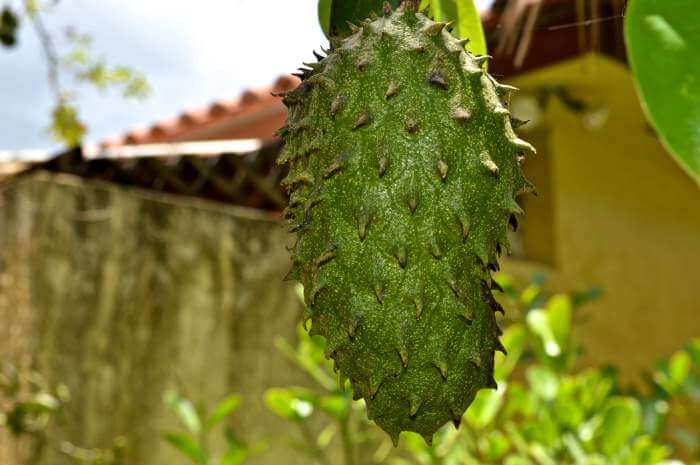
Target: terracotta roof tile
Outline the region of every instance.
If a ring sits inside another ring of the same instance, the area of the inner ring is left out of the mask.
[[[205,138],[210,139],[227,138],[226,129],[236,125],[237,119],[241,121],[255,119],[256,115],[265,117],[275,110],[284,111],[279,98],[270,94],[284,92],[294,88],[299,82],[298,78],[292,76],[284,75],[278,78],[272,86],[259,89],[250,89],[243,92],[240,97],[234,100],[218,100],[205,107],[187,110],[175,117],[156,122],[149,127],[133,129],[120,137],[107,138],[100,143],[101,146],[110,147],[126,144],[141,144],[157,142],[170,142]]]

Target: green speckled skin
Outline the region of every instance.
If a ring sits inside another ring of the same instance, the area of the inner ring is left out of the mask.
[[[484,58],[472,56],[442,25],[408,9],[387,12],[383,18],[365,21],[352,36],[336,42],[328,55],[305,72],[301,85],[283,97],[289,111],[287,123],[280,131],[287,141],[279,162],[290,164],[285,184],[290,191],[290,205],[284,213],[297,237],[289,278],[302,281],[313,333],[327,338],[327,355],[333,359],[342,376],[350,379],[356,398],[365,398],[369,416],[397,442],[401,430],[416,431],[429,441],[436,430],[450,420],[457,424],[479,389],[493,387],[493,350],[502,350],[494,312],[502,309],[493,298],[490,271],[497,268],[498,255],[509,248],[505,230],[520,210],[514,196],[530,187],[518,166],[523,153],[534,149],[515,135],[505,102],[512,87],[498,85],[482,68]]]

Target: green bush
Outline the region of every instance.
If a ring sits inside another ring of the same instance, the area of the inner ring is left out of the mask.
[[[245,462],[251,457],[263,451],[266,446],[263,442],[249,444],[239,438],[231,427],[223,426],[225,420],[231,416],[241,403],[241,397],[233,393],[221,400],[210,410],[204,405],[195,406],[190,400],[182,397],[174,391],[167,391],[164,395],[164,402],[176,415],[179,421],[184,428],[183,432],[165,432],[162,437],[179,452],[191,462],[198,465],[239,465]],[[220,428],[226,443],[226,448],[218,453],[211,450],[212,435]]]
[[[672,408],[658,410],[659,403],[688,406],[678,395],[698,397],[697,373],[700,343],[695,343],[659,366],[652,377],[655,388],[653,397],[645,397],[621,390],[613,368],[576,370],[582,349],[575,341],[575,320],[580,306],[597,295],[597,291],[547,296],[542,292],[540,277],[523,291],[517,291],[506,277],[500,277],[499,282],[504,290],[502,302],[507,309],[508,321],[502,339],[509,355],[497,354],[496,373],[499,390],[482,390],[464,416],[460,428],[446,427],[437,433],[431,447],[417,434],[403,433],[400,447],[394,451],[391,445],[366,418],[361,400],[354,402],[348,386],[339,384],[330,364],[324,357],[324,340],[318,336],[311,338],[303,328],[299,328],[299,342],[295,348],[282,340],[277,341],[278,348],[314,382],[314,390],[296,387],[270,389],[265,396],[270,410],[299,427],[300,435],[292,444],[320,464],[331,464],[337,458],[328,448],[334,438],[341,445],[345,464],[437,465],[484,464],[522,465],[629,465],[682,464],[668,459],[675,453],[671,440],[665,443]],[[685,422],[683,437],[696,448],[698,424]]]

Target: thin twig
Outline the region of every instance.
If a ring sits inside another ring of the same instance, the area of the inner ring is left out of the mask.
[[[530,9],[525,23],[521,41],[514,58],[514,65],[517,69],[521,67],[529,50],[532,40],[534,37],[534,32],[539,13],[542,6],[542,2],[536,2]]]
[[[43,53],[47,61],[48,67],[48,76],[49,84],[53,92],[59,100],[62,96],[59,76],[60,60],[54,42],[44,24],[39,11],[34,11],[29,4],[29,0],[25,0],[25,12],[30,19],[40,41]]]
[[[625,18],[623,14],[619,15],[615,15],[581,21],[551,26],[546,29],[549,31],[553,31],[567,28],[584,26],[585,27],[591,26],[592,24],[605,22],[617,19]]]
[[[297,423],[301,431],[303,437],[307,444],[312,444],[314,456],[316,460],[320,463],[324,465],[332,465],[327,455],[321,448],[316,445],[316,441],[307,423],[302,420]]]

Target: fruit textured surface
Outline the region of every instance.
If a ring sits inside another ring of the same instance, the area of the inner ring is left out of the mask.
[[[350,380],[355,396],[366,400],[369,416],[397,442],[401,430],[416,431],[430,441],[433,433],[447,421],[458,422],[480,388],[496,388],[493,378],[493,351],[502,350],[495,313],[501,309],[492,295],[491,271],[498,268],[498,255],[508,251],[507,226],[516,226],[515,215],[521,212],[514,196],[531,188],[518,166],[524,154],[535,150],[516,136],[506,103],[513,88],[499,84],[483,70],[486,57],[475,57],[464,50],[465,42],[454,38],[446,27],[407,7],[392,11],[386,7],[383,17],[365,20],[350,37],[333,41],[329,54],[303,71],[302,84],[282,97],[289,108],[288,120],[280,133],[287,141],[279,163],[288,164],[289,174],[284,182],[291,196],[285,214],[291,231],[297,235],[289,278],[303,282],[307,309],[305,320],[311,320],[312,333],[326,337],[327,350],[342,378]]]

